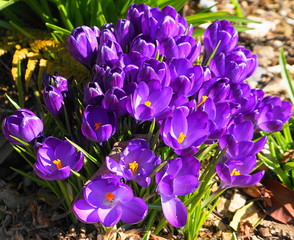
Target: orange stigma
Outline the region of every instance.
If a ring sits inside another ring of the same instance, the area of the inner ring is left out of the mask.
[[[151,102],[150,101],[146,101],[144,104],[149,107],[151,106]]]
[[[230,175],[233,176],[237,176],[241,175],[240,171],[235,168],[234,168],[231,173]]]
[[[112,201],[114,200],[114,194],[111,192],[107,192],[105,197],[106,197],[107,200]]]
[[[186,137],[186,133],[185,135],[182,131],[180,134],[180,135],[177,140],[179,142],[177,143],[182,143]]]
[[[203,103],[205,103],[208,98],[207,96],[202,96],[202,100],[201,101],[196,107],[196,108],[200,107]]]
[[[137,169],[138,171],[138,163],[135,161],[131,163],[129,163],[129,170],[130,168],[133,174],[136,173]]]
[[[63,168],[62,163],[60,159],[56,159],[58,160],[54,160],[53,162],[56,166],[59,170],[60,169]]]
[[[97,131],[99,128],[100,130],[100,128],[102,124],[103,123],[95,123],[94,125],[95,129],[93,130]]]

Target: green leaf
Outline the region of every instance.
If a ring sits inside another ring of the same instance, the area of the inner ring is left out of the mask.
[[[47,27],[63,35],[67,36],[71,34],[71,31],[60,27],[56,25],[49,23],[45,23]]]
[[[289,73],[286,66],[287,64],[286,58],[284,52],[284,48],[280,49],[279,58],[279,63],[281,67],[281,74],[283,79],[286,83],[287,90],[292,104],[294,104],[294,89],[292,81]]]
[[[42,185],[43,186],[47,187],[47,185],[44,180],[40,179],[41,178],[35,177],[18,169],[11,167],[10,167],[12,170],[18,173],[23,176],[28,178],[32,180],[38,184]]]
[[[9,101],[16,109],[20,109],[21,108],[13,99],[12,101],[12,97],[11,99],[5,92],[5,95]]]
[[[1,0],[0,3],[0,11],[13,4],[19,1],[20,0]]]
[[[290,171],[294,170],[294,162],[288,162],[284,164],[283,167],[285,171]]]

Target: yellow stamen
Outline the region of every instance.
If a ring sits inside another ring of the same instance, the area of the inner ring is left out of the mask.
[[[106,197],[107,200],[112,201],[114,200],[114,194],[110,192],[107,192],[105,197]]]
[[[144,104],[149,107],[151,106],[151,102],[150,101],[146,101]]]
[[[201,101],[196,107],[196,108],[200,107],[203,103],[205,103],[208,98],[208,96],[202,96],[202,100]]]
[[[233,176],[237,176],[241,175],[240,171],[235,168],[234,168],[231,173],[230,175]]]
[[[129,170],[130,168],[133,174],[136,173],[137,169],[138,171],[138,166],[139,166],[137,162],[135,161],[131,163],[129,163]]]
[[[177,143],[182,143],[184,140],[186,136],[182,131],[180,134],[180,135],[177,140],[179,142]]]
[[[62,163],[60,159],[56,159],[58,160],[54,160],[53,162],[56,166],[59,170],[60,169],[63,168]]]
[[[96,131],[101,127],[102,123],[95,123],[94,125],[95,129],[94,130]]]

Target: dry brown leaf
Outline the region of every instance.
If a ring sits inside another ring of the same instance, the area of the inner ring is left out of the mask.
[[[267,190],[271,192],[270,196],[271,196],[272,207],[265,208],[265,211],[272,217],[278,221],[279,221],[285,224],[294,219],[294,191],[288,188],[283,184],[279,183],[279,182],[269,178],[264,178],[262,181]]]

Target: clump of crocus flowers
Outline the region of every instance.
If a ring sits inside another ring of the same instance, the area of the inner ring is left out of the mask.
[[[261,151],[266,141],[266,137],[253,141],[260,131],[276,132],[281,130],[283,125],[291,116],[291,104],[277,97],[265,96],[262,90],[251,89],[245,80],[252,75],[258,65],[257,56],[242,46],[237,46],[238,34],[233,26],[226,20],[213,22],[204,32],[203,46],[193,36],[193,27],[171,7],[167,6],[162,9],[133,4],[128,10],[126,18],[114,23],[106,24],[100,28],[84,26],[76,28],[67,39],[67,47],[72,56],[90,71],[92,77],[88,82],[84,82],[79,90],[84,93],[76,96],[69,82],[61,76],[44,75],[44,105],[59,123],[68,126],[72,131],[61,134],[54,131],[44,131],[42,120],[28,109],[18,109],[15,114],[4,119],[2,126],[4,134],[12,144],[22,145],[21,141],[33,144],[36,157],[34,168],[36,175],[46,180],[60,180],[79,175],[80,170],[89,180],[73,204],[73,212],[79,220],[88,223],[99,222],[106,226],[112,226],[121,221],[130,224],[142,221],[148,214],[148,206],[154,202],[160,205],[166,219],[172,226],[183,227],[186,223],[188,214],[182,196],[193,194],[199,186],[199,172],[202,160],[197,158],[200,150],[213,144],[224,153],[214,166],[220,182],[220,190],[235,187],[245,187],[254,185],[260,181],[264,172],[251,173],[256,164],[256,154]],[[84,158],[82,150],[93,153],[93,148],[100,170],[92,176],[88,157]],[[116,141],[122,144],[114,155],[104,149],[114,147]]]

